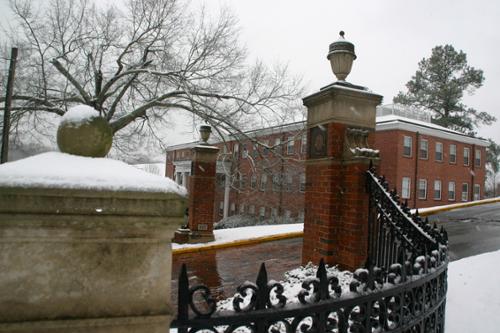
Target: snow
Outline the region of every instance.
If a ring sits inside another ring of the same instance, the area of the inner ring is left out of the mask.
[[[310,263],[305,266],[302,266],[284,273],[284,280],[280,282],[284,288],[283,296],[285,296],[287,300],[287,304],[299,303],[299,300],[297,296],[302,289],[302,283],[308,279],[315,278],[318,267]],[[349,290],[349,283],[351,282],[353,274],[349,271],[341,271],[335,266],[330,266],[326,265],[327,276],[336,276],[339,281],[339,285],[344,292]],[[233,310],[233,301],[234,297],[230,297],[218,303],[217,306],[218,311]],[[245,303],[242,306],[248,303],[252,295],[249,292],[245,299]],[[271,299],[274,303],[276,300],[275,294],[271,293]]]
[[[449,264],[448,275],[448,287],[446,311],[446,322],[445,326],[447,332],[470,332],[495,333],[500,331],[500,291],[500,283],[497,281],[500,274],[500,251],[496,251],[462,259]]]
[[[61,120],[61,124],[66,123],[79,124],[87,122],[94,118],[99,117],[98,111],[91,107],[87,105],[78,105],[71,108],[62,116]]]
[[[85,157],[56,152],[48,152],[20,160],[0,165],[0,187],[27,187],[100,190],[121,191],[137,191],[175,193],[183,196],[187,195],[186,189],[167,178],[151,174],[140,170],[123,162],[106,158],[95,158]]]
[[[263,226],[256,226],[236,228],[214,230],[215,241],[205,243],[183,244],[172,243],[172,249],[177,249],[195,247],[197,248],[205,246],[209,247],[215,245],[224,244],[263,237],[303,231],[303,223],[295,223],[293,224],[267,225]]]

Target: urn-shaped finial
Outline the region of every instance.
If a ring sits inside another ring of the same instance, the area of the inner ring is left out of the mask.
[[[335,75],[339,81],[344,81],[349,74],[350,73],[353,61],[357,58],[354,49],[354,44],[346,40],[344,31],[340,31],[340,36],[338,40],[330,44],[329,48],[329,52],[327,57],[330,62],[332,70]]]
[[[200,126],[199,130],[201,138],[203,144],[208,144],[208,140],[212,131],[211,128],[212,127],[207,125],[203,125],[201,126]]]

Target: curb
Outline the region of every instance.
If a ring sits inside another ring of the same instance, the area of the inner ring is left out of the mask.
[[[441,212],[447,211],[464,208],[474,206],[492,203],[500,202],[500,197],[496,197],[498,198],[493,198],[474,201],[469,202],[465,202],[461,204],[456,204],[438,207],[421,212],[419,212],[419,215],[424,217],[432,215]]]
[[[174,249],[172,250],[172,254],[175,255],[187,253],[199,252],[202,251],[219,249],[231,247],[236,247],[240,246],[257,244],[267,242],[286,239],[302,237],[303,235],[303,231],[296,232],[291,232],[282,234],[278,234],[269,236],[265,236],[223,243],[208,245],[202,245],[194,247],[190,247]]]
[[[303,231],[296,232],[291,232],[282,234],[278,234],[269,236],[265,236],[223,243],[208,245],[201,245],[193,247],[180,248],[171,250],[173,255],[177,255],[187,253],[192,253],[204,251],[249,245],[252,245],[267,242],[286,239],[297,238],[303,236]],[[480,205],[492,203],[500,202],[500,197],[487,199],[477,201],[467,202],[459,204],[437,207],[423,212],[419,212],[419,215],[424,217],[432,215],[440,212]]]

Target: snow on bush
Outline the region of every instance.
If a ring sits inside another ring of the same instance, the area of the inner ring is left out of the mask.
[[[287,297],[287,304],[299,303],[298,295],[302,288],[302,283],[309,278],[315,278],[318,267],[312,263],[308,263],[306,266],[302,266],[286,272],[284,274],[284,279],[280,282],[284,288],[283,296]],[[332,275],[337,277],[343,293],[347,293],[349,290],[349,284],[352,279],[352,272],[348,271],[341,271],[335,266],[330,266],[326,265],[327,273],[328,276]],[[217,311],[233,310],[233,302],[234,296],[221,301],[217,305]],[[244,300],[244,304],[240,305],[243,307],[250,301],[251,293],[248,293]],[[276,295],[272,291],[271,296],[271,301],[276,303]]]

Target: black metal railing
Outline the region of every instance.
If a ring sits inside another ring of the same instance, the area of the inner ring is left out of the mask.
[[[447,237],[444,229],[439,230],[410,212],[406,204],[400,204],[395,192],[389,192],[384,178],[376,177],[372,168],[367,173],[367,186],[370,192],[370,231],[367,267],[356,270],[352,275],[348,290],[342,290],[338,276],[328,274],[323,259],[319,264],[315,277],[302,280],[301,289],[296,295],[289,295],[282,284],[267,278],[266,266],[262,264],[255,283],[246,282],[238,287],[229,310],[218,309],[208,287],[202,285],[190,286],[186,266],[182,266],[178,284],[178,314],[172,325],[181,333],[209,332],[220,333],[246,332],[259,333],[309,333],[402,332],[415,333],[444,332],[444,325],[447,282]]]
[[[428,255],[433,251],[447,244],[448,239],[446,231],[442,226],[439,230],[435,223],[431,225],[427,218],[423,219],[419,216],[418,209],[413,215],[408,206],[407,201],[401,204],[396,190],[389,191],[388,184],[384,177],[377,177],[374,170],[371,166],[367,173],[367,190],[370,196],[369,205],[369,237],[367,266],[387,267],[394,262],[401,261],[400,255],[412,261],[420,255]]]

